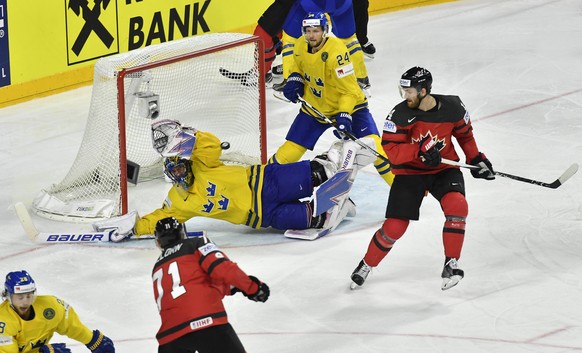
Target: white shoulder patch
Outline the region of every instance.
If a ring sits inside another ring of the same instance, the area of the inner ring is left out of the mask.
[[[7,336],[0,334],[0,346],[4,346],[12,344],[12,337],[8,336]]]
[[[350,75],[354,73],[354,68],[352,63],[350,63],[341,67],[336,68],[336,73],[337,77],[341,79],[342,78],[346,76]]]
[[[470,119],[470,117],[468,111],[466,111],[463,120],[464,118],[465,123],[468,124]]]
[[[213,243],[209,243],[205,245],[198,248],[199,251],[205,256],[214,251],[219,251],[220,249]]]
[[[383,128],[383,131],[394,133],[397,131],[396,125],[393,121],[389,120],[385,120]]]

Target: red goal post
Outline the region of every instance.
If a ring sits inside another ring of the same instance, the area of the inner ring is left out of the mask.
[[[264,56],[264,45],[259,37],[236,33],[218,33],[192,37],[151,46],[100,59],[96,62],[91,103],[85,134],[73,166],[62,182],[40,192],[33,202],[33,209],[37,214],[50,219],[77,222],[90,222],[128,212],[128,182],[136,183],[163,177],[162,159],[152,147],[150,125],[159,119],[173,119],[202,131],[209,131],[230,144],[231,148],[223,152],[222,160],[226,163],[234,163],[246,165],[266,163],[266,120]],[[226,76],[221,73],[224,69],[237,75]]]

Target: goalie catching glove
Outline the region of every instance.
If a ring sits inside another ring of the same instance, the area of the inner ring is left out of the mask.
[[[92,225],[94,230],[98,232],[104,232],[112,229],[116,229],[116,232],[113,233],[110,238],[110,241],[115,242],[119,242],[130,237],[135,234],[134,228],[139,216],[136,210],[134,210],[125,215],[114,217],[100,221],[94,222]]]

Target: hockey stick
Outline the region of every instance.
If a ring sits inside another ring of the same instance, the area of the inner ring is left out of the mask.
[[[28,237],[34,242],[52,244],[65,244],[88,243],[111,242],[111,237],[117,234],[117,229],[115,228],[105,230],[101,232],[39,232],[32,220],[28,211],[22,202],[18,202],[14,206],[17,215]],[[205,236],[207,232],[203,231],[197,231],[193,232],[187,232],[187,237]],[[151,239],[155,237],[152,235],[144,235],[140,236],[133,236],[129,239]]]
[[[298,99],[302,104],[305,107],[313,112],[321,118],[325,122],[333,127],[337,131],[341,134],[343,134],[363,148],[366,148],[376,156],[380,158],[389,163],[390,163],[389,159],[382,155],[373,148],[372,148],[361,141],[355,136],[351,133],[346,131],[341,131],[333,121],[314,107],[300,96],[298,95]]]
[[[557,188],[563,184],[569,179],[577,172],[579,167],[577,163],[574,163],[565,171],[554,182],[548,183],[519,176],[497,171],[494,171],[493,174],[502,177],[508,178],[514,180],[532,184],[553,189]],[[482,169],[480,167],[450,160],[443,159],[442,163],[456,166],[469,169],[476,170]]]
[[[246,72],[238,73],[240,72],[234,72],[220,67],[219,70],[220,74],[227,78],[234,80],[239,80],[242,85],[245,86],[250,86],[254,83],[253,82],[249,82],[249,79],[253,78],[252,75],[252,70],[250,70]],[[258,82],[258,78],[255,77],[254,85]]]
[[[493,171],[494,175],[518,181],[540,186],[555,189],[562,185],[578,171],[578,164],[574,163],[557,179],[551,183],[547,183],[540,181],[527,178],[498,171]],[[387,162],[390,163],[389,159],[379,153],[374,149],[358,140],[354,135],[348,132],[343,132],[339,131],[336,124],[334,123],[326,116],[311,105],[300,96],[298,96],[298,100],[302,103],[302,105],[309,109],[319,116],[327,123],[333,126],[337,131],[346,135],[347,137],[356,142],[361,146],[370,150],[373,154]],[[468,169],[476,170],[483,169],[480,167],[442,158],[441,163]]]

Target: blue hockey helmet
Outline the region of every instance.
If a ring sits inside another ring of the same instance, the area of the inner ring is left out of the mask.
[[[155,237],[161,248],[165,248],[177,242],[185,237],[185,226],[173,217],[168,217],[157,221],[154,233]]]
[[[310,13],[303,19],[302,24],[302,32],[305,36],[306,32],[306,28],[311,27],[322,27],[323,31],[323,36],[324,38],[328,35],[329,31],[329,20],[327,14],[323,12],[313,12],[315,13]]]
[[[11,272],[7,274],[5,284],[5,289],[8,295],[16,294],[27,293],[36,291],[36,286],[35,282],[27,271],[23,270],[21,271],[17,271]]]
[[[192,185],[194,181],[194,176],[192,171],[191,164],[189,160],[178,156],[174,156],[166,158],[164,165],[164,171],[165,175],[175,183],[182,187],[184,190],[188,190]]]

